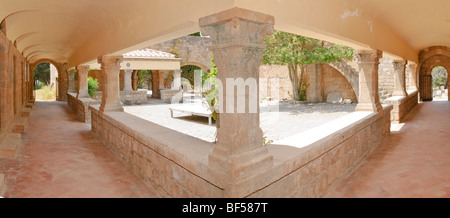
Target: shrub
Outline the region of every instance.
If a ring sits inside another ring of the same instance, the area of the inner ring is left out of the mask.
[[[42,87],[46,86],[46,84],[42,82],[41,82],[38,80],[34,87],[34,90],[38,90],[44,88]]]
[[[88,95],[89,93],[90,97],[92,97],[97,94],[97,91],[96,91],[99,86],[98,80],[96,79],[91,78],[93,77],[89,77],[88,80]]]

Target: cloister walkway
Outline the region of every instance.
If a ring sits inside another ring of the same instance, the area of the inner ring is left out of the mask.
[[[399,131],[392,131],[390,136],[381,144],[376,149],[361,166],[354,171],[334,193],[330,193],[329,197],[384,198],[393,197],[414,197],[412,198],[431,197],[446,198],[450,197],[450,101],[434,101],[421,103],[414,109],[408,115],[403,125]]]
[[[0,159],[0,172],[5,173],[7,178],[5,197],[116,197],[157,197],[109,151],[101,143],[95,136],[91,134],[89,125],[76,121],[75,116],[65,102],[36,102],[29,119],[29,125],[27,130],[22,136],[22,145],[15,159]],[[391,134],[369,157],[335,192],[331,193],[328,197],[450,197],[450,115],[450,101],[421,103],[409,114],[402,128],[398,131]]]
[[[5,197],[12,198],[38,198],[57,197],[70,198],[74,197],[101,198],[156,197],[143,182],[142,182],[115,157],[90,131],[90,125],[77,121],[75,115],[68,106],[66,102],[36,102],[28,121],[28,128],[22,135],[22,144],[15,159],[0,159],[0,172],[4,172],[7,179],[6,184]]]

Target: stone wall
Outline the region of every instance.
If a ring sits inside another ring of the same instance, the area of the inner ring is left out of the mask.
[[[391,112],[391,122],[397,124],[403,122],[404,119],[409,112],[417,105],[419,100],[418,97],[418,91],[412,91],[408,90],[408,95],[407,97],[395,96],[389,98],[384,101],[385,104],[389,104],[393,105],[393,109]]]
[[[378,113],[365,113],[361,112],[353,114],[353,121],[349,122],[352,117],[345,117],[327,124],[328,126],[319,127],[292,138],[294,144],[286,146],[287,140],[276,142],[268,148],[275,161],[273,169],[270,173],[272,182],[266,186],[257,190],[252,194],[248,196],[257,198],[268,197],[272,198],[283,197],[291,198],[320,197],[324,197],[342,183],[372,152],[381,142],[383,138],[387,137],[390,133],[390,110],[392,110],[392,106],[386,106],[384,110]],[[336,124],[341,129],[335,130],[331,125]]]
[[[208,47],[211,43],[210,37],[188,36],[183,37],[171,40],[155,45],[149,47],[149,48],[174,54],[178,57],[182,59],[181,66],[190,65],[194,65],[200,67],[206,71],[212,67],[210,66],[211,60],[211,52]]]
[[[259,72],[260,78],[264,78],[268,81],[265,89],[264,86],[260,86],[260,99],[272,97],[272,98],[276,98],[275,94],[271,93],[271,85],[272,87],[271,79],[277,78],[279,82],[279,89],[278,94],[280,99],[286,98],[287,99],[292,99],[292,86],[291,82],[289,78],[289,72],[287,66],[267,65],[260,65]]]
[[[394,91],[394,74],[395,76],[394,69],[393,60],[389,58],[385,57],[384,57],[380,59],[380,60],[378,76],[380,97],[380,101],[388,98],[391,97]],[[410,69],[406,68],[405,71],[405,84],[409,84],[410,83],[411,75]],[[408,85],[405,86],[408,87]]]
[[[354,102],[357,102],[357,98],[355,92],[352,87],[352,86],[349,81],[345,78],[343,74],[341,73],[336,69],[327,64],[321,64],[322,75],[323,81],[323,93],[322,91],[323,96],[322,96],[325,102],[329,94],[336,92],[340,93],[343,99],[351,99],[353,103]]]
[[[301,134],[289,139],[276,142],[268,146],[269,154],[273,156],[274,164],[272,168],[264,173],[245,182],[255,184],[247,197],[324,197],[344,180],[373,151],[390,132],[390,112],[393,106],[387,106],[380,113],[358,112],[323,126]],[[161,197],[223,197],[224,188],[220,186],[220,176],[208,166],[208,157],[215,145],[154,124],[123,112],[98,113],[98,106],[91,106],[92,122],[92,130],[117,157]],[[289,145],[289,140],[294,143]]]
[[[68,99],[68,104],[75,114],[78,120],[85,123],[91,123],[91,113],[89,109],[89,106],[95,104],[100,104],[97,101],[89,98],[83,98],[77,99],[76,97],[77,93],[67,93]]]
[[[207,166],[208,162],[208,154],[212,152],[213,144],[185,135],[176,132],[123,112],[105,113],[101,114],[97,111],[99,106],[91,106],[90,108],[92,115],[92,130],[115,155],[160,197],[219,197],[223,196],[223,190],[214,184],[218,183],[210,173]]]

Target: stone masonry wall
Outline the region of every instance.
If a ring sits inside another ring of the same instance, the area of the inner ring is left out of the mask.
[[[390,110],[392,110],[392,106],[387,106],[383,111],[373,114],[359,122],[311,145],[297,156],[288,160],[284,160],[282,155],[278,155],[282,163],[271,172],[272,176],[282,171],[283,174],[276,178],[272,178],[274,182],[261,189],[256,191],[248,197],[262,198],[264,197],[275,198],[279,197],[296,198],[324,197],[342,183],[373,151],[390,132]],[[283,150],[277,151],[274,149],[269,149],[270,153],[275,155],[276,152],[283,153]]]
[[[408,96],[406,97],[402,97],[396,96],[389,98],[384,101],[385,104],[389,104],[393,105],[393,109],[391,112],[391,122],[397,124],[403,122],[404,119],[409,112],[417,105],[419,100],[418,97],[418,91],[408,91]]]
[[[91,123],[91,113],[89,109],[88,109],[90,105],[97,104],[98,104],[98,102],[92,99],[85,98],[79,99],[76,98],[76,93],[67,93],[68,104],[69,106],[74,112],[78,120],[85,123]]]
[[[341,93],[342,98],[345,99],[350,99],[354,102],[357,102],[357,98],[355,92],[347,79],[338,71],[334,68],[327,64],[322,64],[321,67],[323,75],[322,77],[323,79],[323,99],[326,101],[328,95],[332,93],[337,92]]]
[[[114,154],[146,184],[160,197],[180,197],[184,198],[203,197],[223,197],[223,190],[215,185],[214,178],[203,177],[209,175],[209,170],[207,166],[207,156],[212,150],[212,144],[181,134],[176,134],[174,130],[167,129],[123,112],[109,113],[99,114],[98,107],[90,107],[92,118],[92,130]]]

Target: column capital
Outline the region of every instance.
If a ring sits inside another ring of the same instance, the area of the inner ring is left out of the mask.
[[[214,14],[200,19],[199,21],[202,33],[202,35],[207,35],[211,37],[212,45],[209,49],[213,49],[225,46],[233,46],[254,47],[265,48],[264,41],[266,35],[273,34],[274,17],[269,15],[240,8],[234,8],[229,10]]]
[[[382,52],[378,50],[356,50],[354,53],[358,63],[362,64],[363,63],[378,64],[380,59],[382,56]]]
[[[107,55],[98,57],[98,63],[101,64],[101,68],[109,68],[113,67],[116,68],[118,67],[120,71],[120,65],[123,60],[123,56],[105,56]]]
[[[78,65],[75,67],[78,72],[82,71],[83,72],[87,71],[91,68],[90,67],[89,65]]]
[[[405,68],[406,66],[406,61],[404,60],[393,60],[393,63],[392,61],[394,68],[395,69],[396,69],[400,70]]]

